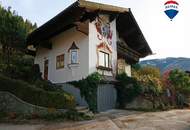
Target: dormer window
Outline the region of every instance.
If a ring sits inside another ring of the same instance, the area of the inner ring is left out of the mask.
[[[70,57],[70,64],[78,64],[79,62],[79,58],[78,53],[79,49],[76,45],[74,41],[69,49]]]

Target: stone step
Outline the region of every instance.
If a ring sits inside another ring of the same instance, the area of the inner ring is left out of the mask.
[[[90,111],[89,111],[86,113],[85,114],[91,117],[94,117],[94,113]]]
[[[84,106],[77,106],[76,109],[78,112],[83,113],[91,117],[95,116],[94,115],[89,109],[88,107]]]
[[[78,111],[88,110],[90,109],[86,106],[77,106],[76,109]]]

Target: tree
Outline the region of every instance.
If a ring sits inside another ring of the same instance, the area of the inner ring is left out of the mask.
[[[17,50],[22,51],[24,51],[25,50],[27,45],[26,42],[26,38],[29,33],[36,28],[36,24],[33,25],[30,21],[26,20],[25,20],[20,16],[17,15],[15,11],[11,11],[11,7],[10,7],[7,9],[3,8],[0,4],[0,43],[2,46],[2,57],[4,62],[9,66],[10,66],[10,58]]]
[[[189,95],[190,91],[190,78],[188,74],[183,71],[178,69],[173,69],[175,70],[172,70],[169,74],[168,80],[170,83],[171,88],[173,88],[176,94],[175,95],[176,103],[178,107],[183,108],[186,103],[188,104],[189,100],[188,102],[187,99],[190,94]]]
[[[163,85],[160,77],[160,72],[158,68],[154,67],[146,66],[148,67],[143,67],[140,69],[136,71],[135,71],[133,76],[138,80],[136,81],[139,81],[142,87],[142,93],[146,99],[152,102],[153,106],[153,108],[156,108],[156,104],[157,100],[159,100],[161,94],[163,89]]]
[[[139,71],[138,73],[141,75],[149,75],[154,77],[159,78],[161,77],[160,70],[158,68],[151,66],[144,66],[146,67],[142,67]]]
[[[171,84],[175,89],[177,91],[183,94],[188,94],[190,91],[190,78],[188,74],[181,70],[177,69],[173,70],[169,73],[169,80]]]

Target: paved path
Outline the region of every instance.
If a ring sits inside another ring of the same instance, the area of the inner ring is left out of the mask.
[[[0,130],[190,130],[190,110],[175,110],[164,112],[160,112],[142,113],[130,111],[117,110],[113,110],[105,113],[98,114],[94,120],[88,121],[79,122],[71,123],[53,123],[49,124],[33,125],[19,125],[1,124],[0,126]]]

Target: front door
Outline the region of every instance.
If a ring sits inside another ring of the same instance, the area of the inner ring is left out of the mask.
[[[48,62],[50,61],[46,60],[44,62],[44,79],[47,80],[48,80]]]

